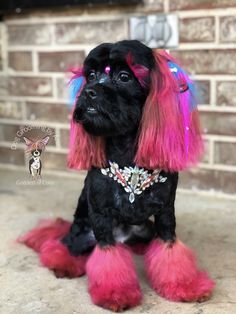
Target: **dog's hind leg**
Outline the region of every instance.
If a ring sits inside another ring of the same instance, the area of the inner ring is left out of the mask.
[[[88,226],[86,193],[86,189],[84,188],[79,199],[74,221],[72,224],[59,218],[54,221],[47,221],[42,223],[36,228],[30,231],[25,235],[19,238],[18,241],[32,248],[39,253],[40,259],[42,265],[54,271],[55,275],[58,277],[77,277],[83,275],[85,272],[85,265],[88,257],[88,253],[95,244],[95,239],[88,235],[92,228]]]
[[[98,243],[88,260],[86,267],[86,272],[88,277],[89,291],[93,302],[97,305],[117,312],[138,305],[141,301],[142,296],[135,269],[135,267],[130,250],[126,245],[120,243],[116,243],[112,232],[113,224],[112,218],[99,213],[93,213],[92,217],[93,225],[93,229]]]
[[[151,285],[158,294],[172,301],[202,301],[210,296],[215,283],[208,277],[207,273],[198,268],[195,257],[192,251],[176,238],[175,231],[174,198],[175,200],[175,187],[173,187],[171,201],[155,218],[156,238],[150,244],[145,255],[145,263],[147,272]]]

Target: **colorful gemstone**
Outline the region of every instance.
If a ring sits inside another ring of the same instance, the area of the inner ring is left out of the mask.
[[[110,66],[106,66],[104,72],[108,75],[111,69]]]

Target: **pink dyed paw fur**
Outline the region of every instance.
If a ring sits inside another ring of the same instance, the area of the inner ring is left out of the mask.
[[[145,263],[148,276],[151,284],[155,291],[161,296],[173,301],[202,301],[209,298],[215,285],[213,281],[208,277],[207,273],[198,269],[197,266],[195,257],[192,251],[181,242],[177,240],[175,243],[164,243],[158,240],[153,240],[150,245],[145,255]]]
[[[71,256],[66,246],[63,245],[60,241],[69,231],[71,225],[72,224],[60,218],[52,221],[45,220],[40,222],[38,226],[28,232],[24,235],[18,238],[18,242],[22,243],[39,253],[41,264],[53,271],[57,277],[78,277],[85,274],[85,266],[87,259],[88,255],[85,255],[77,257]]]
[[[108,247],[101,249],[97,245],[87,263],[86,270],[88,276],[89,290],[92,300],[95,304],[113,311],[118,312],[123,310],[140,304],[142,297],[141,291],[135,270],[135,268],[130,251],[122,245],[118,244],[115,246]]]
[[[88,255],[83,255],[76,257],[71,255],[68,250],[66,246],[62,244],[59,240],[49,240],[43,244],[41,249],[40,256],[40,260],[42,265],[54,271],[55,275],[58,277],[67,277],[72,278],[81,276],[85,274],[85,268]]]

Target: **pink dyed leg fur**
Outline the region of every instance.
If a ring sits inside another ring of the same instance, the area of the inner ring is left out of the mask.
[[[130,251],[125,246],[118,244],[115,246],[111,246],[103,248],[96,246],[86,265],[86,272],[88,276],[89,290],[92,300],[95,304],[116,312],[138,305],[141,301],[142,296],[136,273],[135,268]]]
[[[59,218],[54,221],[44,221],[40,222],[38,226],[30,231],[24,235],[18,238],[18,242],[22,243],[39,253],[42,265],[54,271],[55,275],[58,277],[77,277],[83,275],[85,272],[85,267],[88,255],[84,255],[76,257],[71,255],[68,250],[67,247],[60,242],[61,238],[68,234],[71,225],[72,224]]]
[[[198,269],[197,266],[195,257],[192,251],[181,242],[178,240],[174,243],[165,243],[159,240],[153,240],[150,245],[145,255],[145,263],[148,276],[152,286],[159,295],[173,301],[202,301],[209,298],[214,287],[214,282],[208,277],[207,273]]]

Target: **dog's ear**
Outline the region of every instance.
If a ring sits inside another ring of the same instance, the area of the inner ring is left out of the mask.
[[[75,169],[80,170],[87,170],[91,168],[91,166],[102,167],[105,165],[105,146],[104,141],[102,137],[97,137],[90,135],[84,130],[83,126],[73,121],[73,112],[72,113],[71,123],[70,130],[69,151],[68,158],[68,166]],[[77,99],[81,92],[85,83],[85,79],[83,75],[83,68],[79,69],[80,70],[73,71],[74,75],[70,82],[70,88],[71,96],[70,94],[71,103],[73,103],[73,110],[74,110],[76,103]]]
[[[168,171],[177,171],[182,170],[197,162],[203,151],[203,143],[201,135],[198,114],[194,99],[192,87],[193,83],[185,72],[180,68],[172,57],[166,51],[154,51],[153,54],[155,61],[155,67],[150,71],[151,81],[150,91],[144,106],[138,141],[137,153],[135,159],[136,164],[143,167],[151,169],[159,168]]]
[[[50,138],[51,137],[48,136],[44,137],[41,141],[40,139],[40,143],[42,143],[44,147],[45,146],[47,145]]]
[[[68,84],[69,88],[70,102],[70,107],[74,107],[76,101],[84,85],[85,81],[85,79],[83,75],[83,69],[82,67],[78,69],[71,69],[71,71],[73,74],[72,78],[70,79]]]
[[[32,146],[30,145],[34,144],[34,140],[33,142],[32,140],[25,137],[23,137],[24,140],[27,146]]]
[[[71,122],[70,135],[69,151],[68,158],[68,166],[75,169],[80,170],[87,170],[91,168],[91,166],[100,167],[104,167],[106,163],[105,160],[105,143],[103,138],[99,136],[93,136],[88,134],[84,129],[82,125],[76,123],[72,120]]]

